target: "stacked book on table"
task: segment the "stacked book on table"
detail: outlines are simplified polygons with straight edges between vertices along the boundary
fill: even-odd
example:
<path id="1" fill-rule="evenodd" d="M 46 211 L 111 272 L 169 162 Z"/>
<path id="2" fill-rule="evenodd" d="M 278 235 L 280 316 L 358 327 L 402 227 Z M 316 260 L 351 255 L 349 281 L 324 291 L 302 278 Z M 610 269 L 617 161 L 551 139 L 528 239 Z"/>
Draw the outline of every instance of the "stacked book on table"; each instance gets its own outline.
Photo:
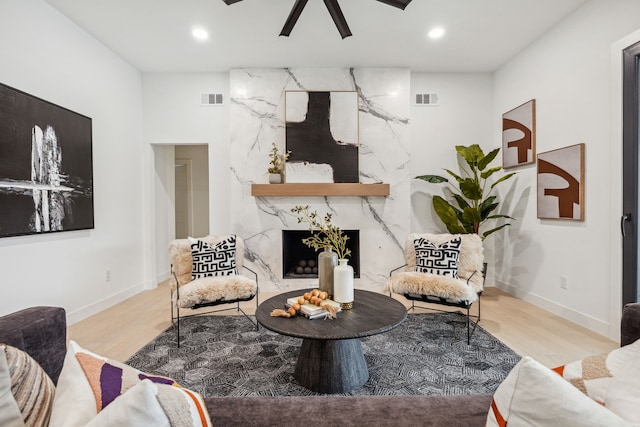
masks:
<path id="1" fill-rule="evenodd" d="M 310 319 L 314 319 L 323 318 L 327 317 L 328 312 L 325 308 L 312 304 L 308 301 L 306 301 L 305 304 L 301 305 L 300 310 L 298 310 L 298 314 L 302 315 Z M 331 300 L 324 300 L 322 304 L 329 304 L 337 308 L 337 312 L 341 312 L 341 307 L 339 303 Z M 288 298 L 285 304 L 286 308 L 292 307 L 297 302 L 299 297 Z"/>

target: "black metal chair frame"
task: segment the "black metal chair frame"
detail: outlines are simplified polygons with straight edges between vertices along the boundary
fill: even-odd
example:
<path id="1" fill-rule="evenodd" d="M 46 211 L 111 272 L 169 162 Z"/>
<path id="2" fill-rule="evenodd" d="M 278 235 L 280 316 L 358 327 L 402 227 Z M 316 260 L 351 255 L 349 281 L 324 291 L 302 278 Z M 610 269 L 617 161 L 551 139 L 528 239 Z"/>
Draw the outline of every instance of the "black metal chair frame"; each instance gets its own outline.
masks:
<path id="1" fill-rule="evenodd" d="M 227 308 L 212 310 L 180 316 L 180 307 L 178 303 L 179 299 L 179 289 L 177 277 L 173 269 L 173 263 L 171 266 L 171 272 L 176 282 L 176 290 L 171 289 L 170 301 L 171 305 L 171 317 L 173 326 L 176 328 L 177 340 L 177 347 L 180 348 L 180 319 L 205 315 L 213 313 L 234 310 L 241 312 L 258 331 L 259 327 L 258 322 L 251 319 L 240 306 L 240 302 L 255 300 L 257 310 L 259 303 L 258 293 L 259 289 L 258 284 L 258 276 L 256 272 L 244 265 L 242 267 L 255 275 L 256 289 L 255 294 L 250 297 L 230 300 L 219 300 L 203 303 L 196 304 L 189 309 L 193 310 L 206 307 L 213 307 L 225 304 L 236 304 L 236 306 Z M 173 293 L 176 292 L 176 299 L 174 304 Z M 174 305 L 176 310 L 174 315 Z"/>
<path id="2" fill-rule="evenodd" d="M 442 305 L 460 308 L 466 310 L 467 336 L 467 344 L 470 345 L 470 339 L 474 332 L 481 318 L 481 297 L 482 291 L 477 293 L 478 297 L 478 314 L 473 316 L 470 312 L 470 309 L 473 303 L 468 301 L 453 302 L 441 297 L 433 295 L 416 294 L 404 293 L 402 294 L 406 299 L 411 301 L 411 305 L 407 310 L 407 311 L 418 308 L 428 310 L 440 312 L 451 312 L 434 308 L 414 304 L 417 301 L 432 304 Z M 389 278 L 395 272 L 408 266 L 405 264 L 390 271 Z M 475 272 L 467 279 L 467 285 L 470 286 L 470 280 L 476 272 Z M 391 297 L 392 293 L 390 290 L 389 294 Z M 471 329 L 471 324 L 473 324 L 473 329 Z M 483 277 L 483 285 L 484 283 L 484 275 Z M 473 321 L 470 319 L 476 319 Z"/>

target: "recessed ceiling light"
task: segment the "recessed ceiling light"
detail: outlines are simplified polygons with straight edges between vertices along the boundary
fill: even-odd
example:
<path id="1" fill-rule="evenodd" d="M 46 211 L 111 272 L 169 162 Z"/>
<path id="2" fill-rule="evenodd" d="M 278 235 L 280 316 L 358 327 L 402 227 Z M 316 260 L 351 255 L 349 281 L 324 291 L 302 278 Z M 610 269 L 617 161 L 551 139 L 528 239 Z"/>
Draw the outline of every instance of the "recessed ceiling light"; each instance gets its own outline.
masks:
<path id="1" fill-rule="evenodd" d="M 207 40 L 209 38 L 209 34 L 208 33 L 205 29 L 201 28 L 193 28 L 192 33 L 193 37 L 201 41 Z"/>
<path id="2" fill-rule="evenodd" d="M 428 34 L 429 38 L 433 39 L 437 39 L 442 37 L 445 33 L 445 32 L 444 28 L 440 27 L 436 27 L 432 29 L 431 29 Z"/>

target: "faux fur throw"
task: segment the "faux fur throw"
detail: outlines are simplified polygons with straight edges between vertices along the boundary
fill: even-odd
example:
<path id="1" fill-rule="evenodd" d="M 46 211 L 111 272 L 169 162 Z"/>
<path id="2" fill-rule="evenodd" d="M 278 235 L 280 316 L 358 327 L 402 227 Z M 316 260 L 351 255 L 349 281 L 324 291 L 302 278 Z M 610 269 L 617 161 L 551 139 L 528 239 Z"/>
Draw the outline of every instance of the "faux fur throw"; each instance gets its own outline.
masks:
<path id="1" fill-rule="evenodd" d="M 472 302 L 477 299 L 477 294 L 472 287 L 468 286 L 464 280 L 456 279 L 451 277 L 411 271 L 412 272 L 402 272 L 393 274 L 387 282 L 385 286 L 385 292 L 392 292 L 400 294 L 408 293 L 422 295 L 431 295 L 457 302 L 465 301 Z"/>
<path id="2" fill-rule="evenodd" d="M 420 234 L 412 233 L 407 238 L 405 249 L 406 272 L 394 273 L 385 285 L 385 292 L 424 294 L 422 295 L 432 295 L 454 301 L 466 301 L 471 302 L 477 300 L 477 293 L 483 290 L 483 280 L 482 269 L 484 260 L 482 242 L 479 236 L 475 234 Z M 418 238 L 424 238 L 438 245 L 451 240 L 456 237 L 461 237 L 462 242 L 458 264 L 458 273 L 459 279 L 425 273 L 416 272 L 416 258 L 414 240 Z M 469 286 L 466 282 L 470 277 Z"/>
<path id="3" fill-rule="evenodd" d="M 180 287 L 178 305 L 182 308 L 189 308 L 200 303 L 222 300 L 230 301 L 241 298 L 248 298 L 256 294 L 256 282 L 250 278 L 240 275 L 234 275 L 230 276 L 215 276 L 199 278 Z"/>
<path id="4" fill-rule="evenodd" d="M 217 276 L 200 278 L 192 281 L 192 254 L 189 239 L 177 239 L 170 242 L 169 249 L 172 271 L 176 275 L 171 277 L 171 285 L 174 291 L 178 285 L 180 288 L 178 305 L 183 308 L 188 308 L 200 303 L 222 300 L 232 300 L 240 298 L 247 298 L 255 294 L 257 289 L 256 283 L 253 279 L 240 275 Z M 244 243 L 240 237 L 236 235 L 236 266 L 239 272 L 243 266 Z M 199 239 L 213 246 L 220 242 L 229 236 L 207 236 Z"/>

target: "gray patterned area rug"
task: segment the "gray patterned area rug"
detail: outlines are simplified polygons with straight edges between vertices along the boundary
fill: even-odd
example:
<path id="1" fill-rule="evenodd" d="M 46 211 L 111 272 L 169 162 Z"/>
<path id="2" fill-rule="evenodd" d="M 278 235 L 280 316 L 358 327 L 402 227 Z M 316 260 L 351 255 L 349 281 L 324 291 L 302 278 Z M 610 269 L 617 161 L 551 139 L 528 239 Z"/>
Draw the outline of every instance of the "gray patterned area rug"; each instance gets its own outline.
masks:
<path id="1" fill-rule="evenodd" d="M 293 376 L 296 361 L 302 340 L 276 334 L 261 327 L 258 332 L 243 316 L 203 316 L 181 320 L 181 347 L 177 349 L 175 329 L 170 327 L 129 359 L 127 364 L 145 372 L 171 377 L 183 386 L 199 392 L 204 396 L 291 396 L 318 395 L 297 384 Z M 370 376 L 364 387 L 347 395 L 439 395 L 493 393 L 521 357 L 479 326 L 472 337 L 471 344 L 467 345 L 465 316 L 460 313 L 436 313 L 432 314 L 409 314 L 406 321 L 392 331 L 362 339 L 362 345 Z"/>

